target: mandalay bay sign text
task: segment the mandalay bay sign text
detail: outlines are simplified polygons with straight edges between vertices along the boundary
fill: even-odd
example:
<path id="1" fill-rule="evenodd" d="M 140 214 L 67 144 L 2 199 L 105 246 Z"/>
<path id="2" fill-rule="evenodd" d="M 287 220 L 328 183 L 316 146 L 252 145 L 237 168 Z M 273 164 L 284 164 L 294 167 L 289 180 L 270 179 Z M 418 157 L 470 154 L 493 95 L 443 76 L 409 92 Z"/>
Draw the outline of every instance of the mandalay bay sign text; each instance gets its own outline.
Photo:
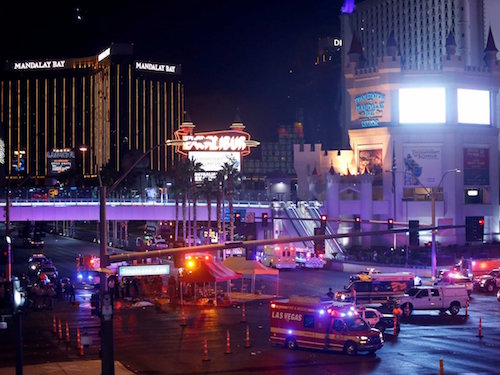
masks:
<path id="1" fill-rule="evenodd" d="M 135 69 L 138 70 L 157 72 L 169 73 L 172 74 L 180 74 L 181 70 L 180 65 L 173 65 L 156 63 L 135 61 Z"/>
<path id="2" fill-rule="evenodd" d="M 53 69 L 61 69 L 65 68 L 65 60 L 49 60 L 47 61 L 37 61 L 15 62 L 12 65 L 12 70 L 30 70 Z"/>

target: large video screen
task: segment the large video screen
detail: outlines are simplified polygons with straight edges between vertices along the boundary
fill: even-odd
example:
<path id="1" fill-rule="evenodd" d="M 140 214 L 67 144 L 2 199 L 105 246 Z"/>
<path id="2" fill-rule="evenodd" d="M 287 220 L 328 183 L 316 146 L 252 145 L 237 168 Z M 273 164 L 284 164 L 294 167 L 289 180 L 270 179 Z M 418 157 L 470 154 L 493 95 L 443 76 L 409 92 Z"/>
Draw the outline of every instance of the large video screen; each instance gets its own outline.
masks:
<path id="1" fill-rule="evenodd" d="M 203 171 L 195 174 L 195 181 L 199 182 L 206 178 L 210 180 L 215 179 L 218 171 L 222 170 L 224 163 L 233 164 L 234 162 L 234 167 L 239 173 L 241 170 L 241 156 L 240 152 L 211 151 L 189 151 L 189 158 L 201 163 L 201 167 Z"/>
<path id="2" fill-rule="evenodd" d="M 458 122 L 464 124 L 469 124 L 490 125 L 490 96 L 488 90 L 458 89 L 457 94 Z"/>
<path id="3" fill-rule="evenodd" d="M 444 124 L 446 120 L 446 106 L 445 89 L 440 87 L 429 88 L 403 88 L 399 89 L 399 120 L 400 124 Z"/>

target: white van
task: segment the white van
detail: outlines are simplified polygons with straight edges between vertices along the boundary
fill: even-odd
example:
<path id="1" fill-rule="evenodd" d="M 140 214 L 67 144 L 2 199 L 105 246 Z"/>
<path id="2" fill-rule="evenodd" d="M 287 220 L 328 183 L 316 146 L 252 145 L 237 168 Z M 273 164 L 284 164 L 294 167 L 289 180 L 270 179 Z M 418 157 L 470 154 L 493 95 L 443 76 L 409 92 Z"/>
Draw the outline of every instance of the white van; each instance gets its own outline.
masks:
<path id="1" fill-rule="evenodd" d="M 461 308 L 466 306 L 468 302 L 468 295 L 467 288 L 463 285 L 451 285 L 447 286 L 428 286 L 411 288 L 407 293 L 396 300 L 406 313 L 411 314 L 413 310 L 439 310 L 442 312 L 449 310 L 452 315 L 458 314 Z"/>

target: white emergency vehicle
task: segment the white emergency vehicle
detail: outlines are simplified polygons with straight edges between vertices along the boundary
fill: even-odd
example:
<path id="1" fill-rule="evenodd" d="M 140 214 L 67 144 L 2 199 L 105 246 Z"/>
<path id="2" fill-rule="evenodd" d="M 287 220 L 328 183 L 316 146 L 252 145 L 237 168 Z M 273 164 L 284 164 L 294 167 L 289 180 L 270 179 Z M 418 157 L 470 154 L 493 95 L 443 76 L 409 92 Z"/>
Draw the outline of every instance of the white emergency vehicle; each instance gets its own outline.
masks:
<path id="1" fill-rule="evenodd" d="M 277 300 L 270 302 L 270 342 L 280 344 L 290 349 L 305 348 L 318 349 L 328 351 L 343 351 L 349 355 L 354 355 L 358 352 L 368 352 L 373 353 L 384 345 L 383 334 L 378 330 L 370 327 L 358 314 L 353 304 L 328 301 L 323 301 L 318 297 L 292 296 L 288 299 Z"/>

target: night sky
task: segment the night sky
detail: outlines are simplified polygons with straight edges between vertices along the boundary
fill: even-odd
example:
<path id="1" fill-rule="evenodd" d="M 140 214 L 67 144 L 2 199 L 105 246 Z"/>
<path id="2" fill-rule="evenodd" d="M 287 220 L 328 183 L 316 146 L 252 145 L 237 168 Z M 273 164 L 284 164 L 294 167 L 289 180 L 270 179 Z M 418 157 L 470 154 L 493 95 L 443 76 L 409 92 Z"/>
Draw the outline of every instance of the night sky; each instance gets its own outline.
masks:
<path id="1" fill-rule="evenodd" d="M 29 1 L 1 0 L 0 5 L 0 59 L 8 59 L 73 57 L 95 55 L 113 42 L 134 42 L 136 55 L 145 60 L 182 64 L 186 109 L 199 130 L 212 130 L 229 127 L 237 108 L 248 130 L 259 137 L 270 137 L 269 129 L 288 122 L 282 104 L 288 94 L 286 81 L 290 79 L 289 70 L 313 63 L 316 55 L 317 38 L 321 36 L 340 36 L 338 16 L 343 0 L 190 0 L 170 1 L 166 0 L 76 1 Z"/>

